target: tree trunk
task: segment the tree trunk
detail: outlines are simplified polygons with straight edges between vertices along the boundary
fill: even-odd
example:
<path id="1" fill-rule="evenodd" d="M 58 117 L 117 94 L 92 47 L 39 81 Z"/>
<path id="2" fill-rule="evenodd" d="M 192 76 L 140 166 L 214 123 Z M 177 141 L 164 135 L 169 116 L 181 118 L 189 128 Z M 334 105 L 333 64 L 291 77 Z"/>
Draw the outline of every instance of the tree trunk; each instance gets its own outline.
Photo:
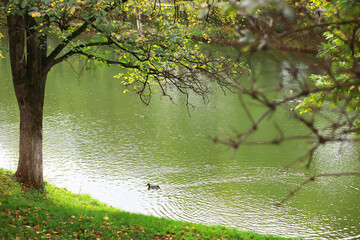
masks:
<path id="1" fill-rule="evenodd" d="M 43 91 L 41 86 L 26 86 L 27 90 L 21 92 L 17 91 L 17 98 L 20 111 L 20 133 L 19 156 L 19 162 L 16 174 L 18 181 L 28 183 L 32 186 L 38 188 L 43 188 L 43 167 L 42 144 L 42 128 L 43 106 Z M 18 89 L 18 86 L 14 87 Z"/>
<path id="2" fill-rule="evenodd" d="M 141 13 L 141 9 L 138 7 L 136 7 L 136 17 L 137 27 L 138 33 L 142 35 L 142 26 Z"/>
<path id="3" fill-rule="evenodd" d="M 26 14 L 22 15 L 12 15 L 8 16 L 8 23 L 10 50 L 10 55 L 13 83 L 20 113 L 20 133 L 19 156 L 18 168 L 15 174 L 19 182 L 27 183 L 36 188 L 44 188 L 43 175 L 42 137 L 42 124 L 45 84 L 48 70 L 43 70 L 43 61 L 46 56 L 46 47 L 45 35 L 39 38 L 39 34 L 34 27 L 32 18 Z"/>

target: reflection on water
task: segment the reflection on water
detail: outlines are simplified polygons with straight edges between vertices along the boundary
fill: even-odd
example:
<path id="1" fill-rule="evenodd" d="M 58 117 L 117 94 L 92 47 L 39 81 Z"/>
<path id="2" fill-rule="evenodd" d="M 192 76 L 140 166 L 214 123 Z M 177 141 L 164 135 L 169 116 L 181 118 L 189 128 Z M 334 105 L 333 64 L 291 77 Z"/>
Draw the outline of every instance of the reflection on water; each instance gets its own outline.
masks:
<path id="1" fill-rule="evenodd" d="M 62 64 L 50 73 L 46 92 L 44 126 L 44 174 L 48 181 L 77 193 L 89 193 L 94 197 L 121 209 L 128 211 L 208 224 L 221 225 L 262 233 L 286 236 L 301 236 L 320 239 L 339 238 L 360 239 L 360 204 L 360 179 L 352 177 L 325 178 L 309 184 L 279 209 L 273 205 L 305 179 L 302 173 L 281 171 L 283 167 L 307 150 L 308 146 L 302 142 L 289 142 L 276 147 L 270 146 L 241 147 L 232 159 L 232 150 L 220 145 L 216 145 L 207 137 L 216 135 L 223 136 L 233 135 L 232 128 L 241 131 L 250 126 L 236 96 L 213 94 L 211 104 L 204 105 L 194 96 L 191 101 L 198 106 L 189 116 L 181 95 L 177 96 L 179 104 L 175 105 L 158 96 L 154 98 L 150 107 L 144 107 L 136 96 L 122 94 L 121 84 L 113 77 L 117 69 L 109 69 L 85 73 L 79 80 L 68 65 Z M 9 76 L 9 63 L 0 59 L 0 167 L 16 170 L 18 145 L 18 112 Z M 312 172 L 353 171 L 360 169 L 357 158 L 359 145 L 329 144 L 317 151 Z M 279 133 L 273 127 L 275 121 L 281 124 L 290 135 L 306 130 L 292 120 L 286 111 L 280 111 L 262 127 L 256 136 L 269 139 Z M 256 66 L 260 71 L 264 80 L 285 75 L 279 68 L 279 76 L 268 69 L 270 60 L 262 58 Z M 161 185 L 162 191 L 147 191 L 147 182 Z M 252 109 L 254 115 L 260 115 L 263 109 L 255 105 Z M 74 67 L 80 66 L 82 62 L 74 61 Z"/>

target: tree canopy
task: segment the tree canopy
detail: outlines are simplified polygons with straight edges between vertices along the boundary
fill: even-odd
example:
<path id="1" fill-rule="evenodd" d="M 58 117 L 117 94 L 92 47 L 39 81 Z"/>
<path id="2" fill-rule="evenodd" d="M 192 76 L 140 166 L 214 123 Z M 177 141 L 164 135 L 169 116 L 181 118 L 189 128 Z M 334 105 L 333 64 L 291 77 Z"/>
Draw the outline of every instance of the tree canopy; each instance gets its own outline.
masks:
<path id="1" fill-rule="evenodd" d="M 154 8 L 152 1 L 100 1 L 10 1 L 1 7 L 7 15 L 14 15 L 25 14 L 32 25 L 29 28 L 39 41 L 40 46 L 45 47 L 46 42 L 42 43 L 41 39 L 53 34 L 63 40 L 57 47 L 50 52 L 46 58 L 46 70 L 74 55 L 80 55 L 90 61 L 94 60 L 101 65 L 115 64 L 128 69 L 128 73 L 123 73 L 118 76 L 125 85 L 133 85 L 133 89 L 141 95 L 145 103 L 149 95 L 154 91 L 150 86 L 157 85 L 161 87 L 168 83 L 175 84 L 184 93 L 186 88 L 191 86 L 192 90 L 198 93 L 205 91 L 196 74 L 202 73 L 212 74 L 225 70 L 219 68 L 226 60 L 220 58 L 216 59 L 206 57 L 199 49 L 199 44 L 192 44 L 192 40 L 187 34 L 186 26 L 173 21 L 173 14 L 169 14 L 165 9 Z M 134 22 L 137 14 L 141 14 L 144 27 L 140 29 L 136 29 Z M 189 17 L 188 22 L 195 22 Z M 167 95 L 162 87 L 162 94 Z M 219 82 L 225 81 L 218 77 Z"/>

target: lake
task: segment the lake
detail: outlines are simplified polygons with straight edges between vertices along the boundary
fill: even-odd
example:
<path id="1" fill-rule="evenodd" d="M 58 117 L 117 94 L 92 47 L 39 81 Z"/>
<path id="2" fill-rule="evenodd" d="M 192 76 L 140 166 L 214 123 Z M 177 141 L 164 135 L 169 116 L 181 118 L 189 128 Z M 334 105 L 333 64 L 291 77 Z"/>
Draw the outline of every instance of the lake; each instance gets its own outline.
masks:
<path id="1" fill-rule="evenodd" d="M 225 95 L 216 88 L 210 96 L 211 102 L 205 105 L 199 97 L 192 96 L 191 101 L 197 107 L 188 113 L 182 94 L 175 94 L 175 104 L 160 96 L 154 96 L 150 106 L 143 105 L 137 96 L 124 92 L 119 79 L 112 78 L 120 69 L 112 68 L 85 71 L 79 78 L 78 73 L 83 65 L 82 60 L 76 60 L 56 66 L 49 74 L 46 90 L 44 113 L 44 178 L 48 181 L 76 193 L 86 193 L 117 208 L 127 211 L 211 225 L 219 225 L 266 234 L 319 239 L 360 239 L 360 179 L 356 177 L 335 177 L 323 178 L 308 184 L 280 207 L 274 205 L 307 178 L 303 174 L 309 171 L 296 167 L 291 172 L 282 169 L 307 151 L 310 147 L 302 140 L 284 143 L 278 146 L 241 146 L 236 152 L 228 147 L 213 143 L 210 138 L 214 136 L 234 136 L 237 131 L 244 131 L 250 124 L 237 96 L 229 93 Z M 19 115 L 12 85 L 8 58 L 0 59 L 0 167 L 15 170 L 17 165 Z M 348 143 L 325 144 L 316 152 L 310 172 L 314 173 L 348 171 L 360 171 L 359 145 Z M 292 119 L 288 109 L 281 109 L 262 125 L 252 139 L 270 139 L 279 135 L 273 122 L 282 126 L 288 134 L 299 134 L 307 131 L 302 125 Z M 276 62 L 266 55 L 253 58 L 259 79 L 268 83 L 280 78 L 286 81 L 286 75 L 282 69 L 291 61 L 301 66 L 301 62 L 286 59 Z M 253 103 L 250 108 L 254 116 L 259 116 L 265 109 Z M 161 191 L 147 191 L 147 183 L 160 184 Z"/>

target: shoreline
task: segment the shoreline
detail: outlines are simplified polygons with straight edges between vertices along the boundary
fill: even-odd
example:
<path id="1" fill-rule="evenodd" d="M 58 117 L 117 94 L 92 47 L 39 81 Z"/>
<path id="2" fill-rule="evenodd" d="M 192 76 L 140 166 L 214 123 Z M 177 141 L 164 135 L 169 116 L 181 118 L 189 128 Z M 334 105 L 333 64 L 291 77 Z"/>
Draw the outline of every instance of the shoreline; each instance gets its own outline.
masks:
<path id="1" fill-rule="evenodd" d="M 14 179 L 12 171 L 0 168 L 0 216 L 0 239 L 46 238 L 51 239 L 245 239 L 301 239 L 299 238 L 289 238 L 267 235 L 263 235 L 220 226 L 210 226 L 145 215 L 126 212 L 94 199 L 89 194 L 74 194 L 63 188 L 59 188 L 52 184 L 45 182 L 46 191 L 40 192 L 19 183 Z"/>

